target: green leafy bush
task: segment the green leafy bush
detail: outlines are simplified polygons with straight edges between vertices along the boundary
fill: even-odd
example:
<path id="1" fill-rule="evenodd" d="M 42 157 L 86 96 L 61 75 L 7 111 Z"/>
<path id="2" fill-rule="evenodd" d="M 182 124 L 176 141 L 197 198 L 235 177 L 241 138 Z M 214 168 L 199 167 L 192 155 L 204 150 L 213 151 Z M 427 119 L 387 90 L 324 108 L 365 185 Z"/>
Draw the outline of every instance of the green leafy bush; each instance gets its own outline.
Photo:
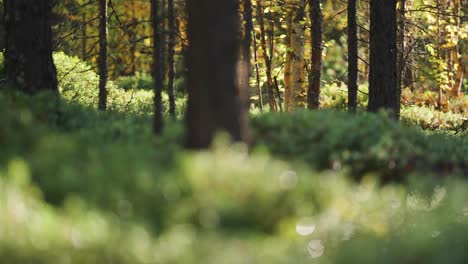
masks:
<path id="1" fill-rule="evenodd" d="M 420 127 L 425 130 L 438 131 L 449 131 L 461 133 L 467 131 L 466 122 L 466 116 L 460 114 L 449 112 L 445 113 L 428 107 L 405 107 L 402 109 L 401 118 L 404 123 Z"/>
<path id="2" fill-rule="evenodd" d="M 464 263 L 468 261 L 464 248 L 468 241 L 467 181 L 455 178 L 467 174 L 467 145 L 466 138 L 430 133 L 400 125 L 381 114 L 361 114 L 357 116 L 331 111 L 256 115 L 251 122 L 257 146 L 250 153 L 243 145 L 229 145 L 221 136 L 210 150 L 196 153 L 183 150 L 183 125 L 169 120 L 162 137 L 152 135 L 150 110 L 137 105 L 113 104 L 115 111 L 97 112 L 94 103 L 83 97 L 91 87 L 74 84 L 81 78 L 65 76 L 60 83 L 66 100 L 57 101 L 51 95 L 45 94 L 30 97 L 15 92 L 2 90 L 0 94 L 0 261 L 11 264 L 37 263 L 41 264 L 58 263 L 86 264 L 109 263 L 132 264 L 177 263 L 308 263 L 314 258 L 321 263 Z M 405 186 L 394 183 L 382 186 L 377 183 L 382 179 L 405 178 Z M 349 176 L 362 177 L 360 182 L 352 181 Z M 116 90 L 116 94 L 125 95 L 130 91 Z M 427 177 L 435 174 L 448 177 Z"/>
<path id="3" fill-rule="evenodd" d="M 348 108 L 348 87 L 344 84 L 335 82 L 330 84 L 324 85 L 321 90 L 320 99 L 321 106 L 326 109 L 340 109 L 344 110 Z M 358 108 L 364 109 L 367 107 L 368 97 L 368 87 L 360 84 L 358 94 Z"/>
<path id="4" fill-rule="evenodd" d="M 414 171 L 435 172 L 439 174 L 450 173 L 466 173 L 468 166 L 466 159 L 468 148 L 466 138 L 460 137 L 450 137 L 439 135 L 426 135 L 416 129 L 403 126 L 382 114 L 378 115 L 363 113 L 356 116 L 341 112 L 325 111 L 316 112 L 300 111 L 291 113 L 256 115 L 251 122 L 254 132 L 254 136 L 258 144 L 266 146 L 272 153 L 289 160 L 293 159 L 303 161 L 317 169 L 350 167 L 353 174 L 359 177 L 368 172 L 377 172 L 382 175 L 382 179 L 397 180 Z"/>

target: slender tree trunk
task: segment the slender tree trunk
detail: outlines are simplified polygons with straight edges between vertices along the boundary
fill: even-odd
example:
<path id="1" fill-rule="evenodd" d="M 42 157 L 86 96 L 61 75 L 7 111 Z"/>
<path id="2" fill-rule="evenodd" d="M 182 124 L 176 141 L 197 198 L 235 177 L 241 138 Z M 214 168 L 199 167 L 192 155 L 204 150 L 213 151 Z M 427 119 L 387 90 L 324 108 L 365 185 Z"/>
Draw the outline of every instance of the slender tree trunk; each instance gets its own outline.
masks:
<path id="1" fill-rule="evenodd" d="M 262 89 L 260 83 L 260 74 L 258 58 L 257 49 L 257 40 L 255 32 L 254 32 L 253 36 L 254 38 L 253 43 L 254 41 L 254 59 L 255 63 L 256 81 L 259 104 L 260 111 L 263 112 L 264 103 L 263 102 L 263 94 Z"/>
<path id="2" fill-rule="evenodd" d="M 234 141 L 239 141 L 245 140 L 245 133 L 247 126 L 241 117 L 243 109 L 241 102 L 236 68 L 239 60 L 239 52 L 241 47 L 239 17 L 238 8 L 240 0 L 187 0 L 188 20 L 188 36 L 190 44 L 188 54 L 188 88 L 189 96 L 187 116 L 187 147 L 194 149 L 206 148 L 210 145 L 216 132 L 223 130 L 229 133 Z"/>
<path id="3" fill-rule="evenodd" d="M 364 51 L 364 57 L 362 61 L 364 65 L 363 75 L 363 79 L 367 80 L 369 79 L 370 65 L 370 0 L 362 0 L 364 7 L 364 15 L 365 25 L 363 25 L 362 36 L 364 43 L 365 48 Z M 366 31 L 366 27 L 367 25 L 367 29 Z"/>
<path id="4" fill-rule="evenodd" d="M 311 68 L 309 77 L 308 100 L 308 109 L 318 109 L 320 106 L 319 98 L 320 100 L 320 84 L 321 80 L 322 60 L 322 52 L 323 48 L 322 43 L 322 35 L 323 17 L 321 9 L 319 0 L 310 0 L 310 11 L 309 13 L 311 21 L 311 35 L 312 39 L 311 52 Z"/>
<path id="5" fill-rule="evenodd" d="M 460 44 L 457 43 L 453 50 L 451 55 L 456 69 L 455 80 L 454 85 L 452 91 L 452 95 L 457 98 L 462 91 L 463 83 L 465 71 L 465 66 L 462 59 L 460 54 L 459 49 Z M 457 34 L 457 38 L 460 38 L 458 31 L 462 31 L 461 24 L 460 20 L 461 20 L 461 0 L 454 0 L 453 3 L 454 7 L 453 8 L 453 16 L 457 30 L 458 28 Z"/>
<path id="6" fill-rule="evenodd" d="M 5 8 L 4 1 L 2 1 L 0 8 L 0 50 L 2 53 L 5 47 Z"/>
<path id="7" fill-rule="evenodd" d="M 174 8 L 174 0 L 168 0 L 168 29 L 169 33 L 168 40 L 168 87 L 169 105 L 169 109 L 170 115 L 174 118 L 176 118 L 175 88 L 174 86 L 175 76 L 175 64 L 174 57 L 175 59 L 176 33 L 176 28 Z"/>
<path id="8" fill-rule="evenodd" d="M 409 22 L 412 20 L 413 4 L 413 0 L 405 0 L 405 10 L 411 10 L 405 12 L 406 25 L 405 26 L 406 32 L 405 36 L 406 40 L 405 55 L 405 66 L 403 70 L 403 87 L 409 87 L 412 92 L 414 91 L 414 73 L 413 69 L 414 65 L 414 61 L 412 53 L 413 53 L 413 44 L 414 40 L 412 27 Z"/>
<path id="9" fill-rule="evenodd" d="M 108 0 L 99 0 L 99 39 L 100 47 L 98 63 L 99 69 L 99 101 L 98 106 L 99 110 L 104 111 L 107 109 L 107 92 L 108 70 L 108 64 L 107 60 L 108 54 Z"/>
<path id="10" fill-rule="evenodd" d="M 285 111 L 291 111 L 293 103 L 292 100 L 292 95 L 291 76 L 292 54 L 291 50 L 292 50 L 291 44 L 292 40 L 292 33 L 293 29 L 292 24 L 292 9 L 289 2 L 286 2 L 287 4 L 286 25 L 287 31 L 285 40 L 287 49 L 286 54 L 284 70 L 284 74 L 285 104 Z"/>
<path id="11" fill-rule="evenodd" d="M 249 85 L 250 78 L 251 56 L 252 33 L 254 28 L 253 29 L 252 10 L 252 5 L 251 0 L 242 0 L 243 8 L 244 30 L 244 36 L 242 42 L 242 59 L 240 73 L 240 77 L 242 78 L 241 83 L 241 87 L 242 85 L 244 93 L 242 96 L 244 103 L 246 103 L 247 111 L 249 106 L 249 99 L 250 83 Z"/>
<path id="12" fill-rule="evenodd" d="M 151 22 L 153 30 L 153 58 L 152 75 L 154 82 L 153 86 L 154 96 L 154 111 L 153 128 L 154 132 L 158 135 L 162 134 L 163 128 L 163 116 L 162 95 L 163 87 L 164 65 L 164 50 L 163 35 L 161 25 L 161 18 L 160 16 L 161 12 L 159 4 L 159 0 L 151 0 Z"/>
<path id="13" fill-rule="evenodd" d="M 31 94 L 43 91 L 51 91 L 58 92 L 56 70 L 52 56 L 52 43 L 51 16 L 52 2 L 49 0 L 38 0 L 34 1 L 24 0 L 4 0 L 6 18 L 5 22 L 6 30 L 6 39 L 5 62 L 7 81 L 21 91 Z"/>
<path id="14" fill-rule="evenodd" d="M 382 109 L 386 109 L 391 111 L 394 118 L 399 119 L 400 107 L 400 92 L 398 88 L 397 81 L 397 30 L 396 7 L 396 0 L 370 0 L 370 19 L 371 23 L 370 28 L 370 65 L 369 88 L 369 101 L 368 110 L 374 112 Z"/>
<path id="15" fill-rule="evenodd" d="M 397 51 L 398 49 L 397 56 L 397 81 L 398 89 L 401 90 L 402 88 L 402 83 L 404 71 L 406 67 L 405 54 L 406 56 L 406 46 L 405 42 L 406 42 L 405 36 L 406 30 L 406 0 L 398 0 L 397 5 L 398 5 L 397 14 L 397 25 L 398 23 L 397 31 Z"/>
<path id="16" fill-rule="evenodd" d="M 130 70 L 129 74 L 131 75 L 135 75 L 136 71 L 136 63 L 137 39 L 137 35 L 136 31 L 138 22 L 137 19 L 136 14 L 136 10 L 135 1 L 130 1 L 131 6 L 130 7 L 131 20 L 130 21 L 131 25 L 128 29 L 128 34 L 130 42 Z"/>
<path id="17" fill-rule="evenodd" d="M 306 4 L 306 0 L 301 0 L 295 5 L 294 15 L 292 23 L 291 46 L 291 89 L 292 93 L 289 99 L 293 108 L 305 108 L 307 105 L 307 97 L 305 69 L 305 25 L 304 21 L 306 15 L 305 10 Z"/>
<path id="18" fill-rule="evenodd" d="M 87 18 L 85 10 L 82 15 L 81 36 L 82 34 L 81 47 L 81 56 L 83 61 L 85 61 L 87 58 L 87 37 L 88 39 L 87 32 Z"/>
<path id="19" fill-rule="evenodd" d="M 358 93 L 358 49 L 357 26 L 357 19 L 356 0 L 348 0 L 348 110 L 351 112 L 356 112 L 358 101 L 357 97 Z"/>
<path id="20" fill-rule="evenodd" d="M 268 92 L 270 111 L 277 112 L 277 106 L 275 96 L 274 97 L 272 70 L 271 59 L 267 51 L 266 34 L 264 22 L 264 16 L 262 4 L 262 0 L 257 0 L 257 14 L 260 28 L 260 32 L 261 36 L 260 35 L 261 46 L 263 53 L 263 57 L 265 62 L 267 79 L 267 94 Z"/>

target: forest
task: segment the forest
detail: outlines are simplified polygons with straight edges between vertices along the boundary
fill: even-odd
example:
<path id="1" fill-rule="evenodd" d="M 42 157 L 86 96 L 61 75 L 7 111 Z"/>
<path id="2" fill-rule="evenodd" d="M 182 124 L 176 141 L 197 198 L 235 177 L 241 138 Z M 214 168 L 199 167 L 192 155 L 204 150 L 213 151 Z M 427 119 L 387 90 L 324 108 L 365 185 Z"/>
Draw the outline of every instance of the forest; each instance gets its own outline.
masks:
<path id="1" fill-rule="evenodd" d="M 296 263 L 351 264 L 399 263 L 468 264 L 468 53 L 468 2 L 459 0 L 0 0 L 0 264 L 195 264 Z"/>

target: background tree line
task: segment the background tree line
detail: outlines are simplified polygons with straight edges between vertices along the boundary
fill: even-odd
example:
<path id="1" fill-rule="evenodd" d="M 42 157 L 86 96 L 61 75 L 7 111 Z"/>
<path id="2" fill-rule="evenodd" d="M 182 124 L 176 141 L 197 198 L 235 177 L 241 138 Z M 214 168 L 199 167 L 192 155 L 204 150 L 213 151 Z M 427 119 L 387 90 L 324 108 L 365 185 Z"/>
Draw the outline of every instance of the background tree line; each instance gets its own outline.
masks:
<path id="1" fill-rule="evenodd" d="M 188 96 L 188 123 L 191 132 L 199 130 L 198 141 L 202 135 L 209 135 L 202 145 L 207 145 L 213 132 L 219 128 L 226 129 L 238 140 L 247 136 L 245 113 L 254 107 L 264 111 L 289 111 L 300 108 L 320 109 L 320 92 L 323 87 L 332 83 L 348 88 L 348 110 L 355 111 L 358 106 L 358 93 L 369 94 L 368 110 L 389 109 L 398 119 L 402 97 L 405 104 L 431 104 L 442 110 L 450 109 L 450 100 L 456 100 L 463 95 L 466 69 L 463 64 L 466 45 L 465 5 L 459 0 L 454 1 L 432 0 L 355 1 L 283 0 L 227 1 L 219 6 L 211 1 L 197 1 L 189 2 L 169 0 L 138 1 L 102 0 L 81 1 L 73 0 L 59 1 L 45 0 L 34 2 L 5 0 L 1 30 L 8 79 L 30 93 L 48 87 L 56 90 L 57 83 L 50 53 L 54 50 L 63 50 L 93 65 L 100 74 L 99 95 L 99 109 L 106 110 L 108 75 L 113 79 L 142 72 L 152 74 L 155 111 L 154 128 L 159 134 L 163 125 L 161 93 L 168 93 L 170 112 L 175 117 L 175 98 Z M 27 19 L 15 16 L 17 11 L 27 13 Z M 217 10 L 225 10 L 224 16 L 218 15 Z M 212 20 L 205 21 L 208 14 Z"/>

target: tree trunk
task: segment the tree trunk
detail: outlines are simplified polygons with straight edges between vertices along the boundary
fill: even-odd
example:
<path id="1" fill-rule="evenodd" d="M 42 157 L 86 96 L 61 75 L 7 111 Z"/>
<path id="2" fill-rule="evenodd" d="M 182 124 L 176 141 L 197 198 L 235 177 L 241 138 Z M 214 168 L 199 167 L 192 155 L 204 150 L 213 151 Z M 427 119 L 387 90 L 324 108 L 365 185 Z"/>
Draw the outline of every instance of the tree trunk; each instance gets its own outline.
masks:
<path id="1" fill-rule="evenodd" d="M 4 52 L 3 51 L 5 47 L 5 17 L 4 10 L 5 12 L 4 3 L 2 0 L 0 8 L 0 52 Z"/>
<path id="2" fill-rule="evenodd" d="M 254 27 L 253 28 L 252 11 L 252 5 L 251 0 L 243 0 L 243 8 L 244 30 L 244 36 L 242 42 L 242 61 L 240 64 L 239 74 L 241 79 L 240 85 L 241 87 L 241 97 L 247 112 L 249 110 L 250 104 L 250 93 L 249 95 L 250 87 L 250 80 L 251 58 L 251 54 L 252 34 Z"/>
<path id="3" fill-rule="evenodd" d="M 130 43 L 130 71 L 127 73 L 134 76 L 136 72 L 136 66 L 137 60 L 136 56 L 137 46 L 138 41 L 137 38 L 137 29 L 138 21 L 136 15 L 136 10 L 135 1 L 130 1 L 130 17 L 131 15 L 130 22 L 131 26 L 129 27 L 128 28 L 128 35 Z"/>
<path id="4" fill-rule="evenodd" d="M 397 81 L 398 89 L 401 90 L 402 88 L 402 83 L 404 70 L 406 67 L 406 62 L 405 58 L 406 52 L 406 46 L 405 41 L 406 42 L 405 36 L 406 28 L 406 0 L 398 0 L 397 17 L 397 51 Z"/>
<path id="5" fill-rule="evenodd" d="M 276 112 L 277 110 L 277 106 L 275 96 L 274 96 L 272 71 L 271 58 L 268 54 L 267 50 L 266 35 L 265 27 L 264 22 L 264 16 L 262 4 L 262 0 L 257 0 L 257 13 L 260 29 L 260 34 L 261 34 L 260 38 L 261 46 L 263 53 L 263 57 L 265 62 L 267 79 L 267 90 L 269 102 L 270 110 Z"/>
<path id="6" fill-rule="evenodd" d="M 292 34 L 293 29 L 292 24 L 292 9 L 289 2 L 287 8 L 286 21 L 286 25 L 287 31 L 285 40 L 287 49 L 286 54 L 284 70 L 284 77 L 285 111 L 291 111 L 293 102 L 292 101 L 292 97 L 291 74 L 292 54 L 291 50 Z"/>
<path id="7" fill-rule="evenodd" d="M 457 44 L 452 51 L 452 56 L 454 64 L 456 69 L 454 85 L 452 91 L 452 96 L 457 97 L 462 91 L 464 77 L 465 71 L 465 66 L 461 57 L 459 50 L 460 43 Z M 454 4 L 453 11 L 453 18 L 455 22 L 456 27 L 458 28 L 457 33 L 457 38 L 459 38 L 459 31 L 463 31 L 461 21 L 460 23 L 461 17 L 461 5 L 460 0 L 454 0 L 453 3 Z"/>
<path id="8" fill-rule="evenodd" d="M 414 33 L 412 29 L 411 23 L 407 23 L 412 21 L 412 15 L 411 15 L 413 11 L 405 12 L 406 25 L 405 26 L 406 32 L 405 36 L 406 40 L 405 55 L 405 66 L 403 70 L 403 87 L 409 87 L 412 92 L 414 91 L 414 73 L 413 69 L 414 65 L 414 61 L 412 53 L 413 53 Z M 413 10 L 413 4 L 413 0 L 405 0 L 405 10 Z"/>
<path id="9" fill-rule="evenodd" d="M 348 0 L 348 110 L 355 113 L 357 108 L 358 100 L 357 101 L 358 89 L 358 49 L 357 26 L 357 19 L 356 0 Z"/>
<path id="10" fill-rule="evenodd" d="M 289 105 L 293 108 L 305 108 L 307 105 L 307 94 L 305 78 L 305 22 L 304 24 L 305 16 L 305 12 L 306 0 L 300 0 L 295 6 L 294 15 L 292 23 L 291 40 L 291 80 L 290 78 L 291 86 L 291 94 L 289 99 L 291 104 Z"/>
<path id="11" fill-rule="evenodd" d="M 175 55 L 176 38 L 176 27 L 174 9 L 174 0 L 168 0 L 168 28 L 169 32 L 168 41 L 168 89 L 169 105 L 169 109 L 170 115 L 174 118 L 176 118 L 175 88 L 174 86 L 175 74 L 175 63 L 174 59 Z"/>
<path id="12" fill-rule="evenodd" d="M 310 0 L 310 12 L 309 12 L 311 23 L 311 35 L 312 39 L 311 52 L 311 68 L 309 77 L 308 98 L 308 109 L 318 109 L 320 106 L 319 98 L 320 100 L 320 84 L 321 80 L 322 60 L 322 52 L 323 48 L 322 43 L 322 35 L 323 17 L 320 5 L 320 0 Z"/>
<path id="13" fill-rule="evenodd" d="M 103 111 L 107 109 L 107 92 L 108 70 L 108 61 L 107 63 L 108 50 L 108 0 L 99 0 L 99 40 L 100 46 L 98 68 L 99 66 L 99 101 L 98 106 L 99 110 Z"/>
<path id="14" fill-rule="evenodd" d="M 86 12 L 83 12 L 82 16 L 81 35 L 82 38 L 81 43 L 81 56 L 83 61 L 86 61 L 88 55 L 87 54 L 87 37 L 88 39 L 87 30 L 87 21 Z"/>
<path id="15" fill-rule="evenodd" d="M 241 103 L 237 72 L 236 70 L 239 59 L 240 43 L 240 22 L 238 10 L 239 0 L 186 0 L 189 18 L 188 19 L 188 36 L 190 45 L 188 52 L 188 90 L 189 96 L 187 118 L 187 147 L 194 149 L 207 148 L 211 143 L 216 132 L 222 130 L 228 132 L 234 141 L 240 141 L 245 140 L 247 125 L 242 122 L 243 109 Z"/>
<path id="16" fill-rule="evenodd" d="M 400 93 L 397 83 L 397 35 L 396 0 L 371 0 L 370 3 L 370 65 L 369 88 L 369 100 L 368 111 L 376 112 L 381 109 L 385 109 L 390 110 L 392 115 L 395 119 L 399 119 L 400 107 Z"/>
<path id="17" fill-rule="evenodd" d="M 153 128 L 154 132 L 158 135 L 162 134 L 163 128 L 163 118 L 162 95 L 163 88 L 164 66 L 164 50 L 163 35 L 161 25 L 161 18 L 160 16 L 161 12 L 159 4 L 159 0 L 151 0 L 151 22 L 153 30 L 153 58 L 152 75 L 154 82 L 153 86 L 154 96 L 154 111 Z"/>
<path id="18" fill-rule="evenodd" d="M 6 43 L 5 58 L 5 62 L 7 81 L 21 91 L 31 94 L 43 91 L 49 91 L 58 92 L 58 87 L 55 67 L 52 56 L 52 45 L 51 14 L 52 4 L 51 0 L 38 0 L 34 1 L 24 0 L 4 0 L 5 9 Z"/>
<path id="19" fill-rule="evenodd" d="M 257 91 L 259 99 L 258 99 L 260 111 L 263 112 L 264 103 L 263 102 L 263 94 L 262 89 L 260 83 L 260 74 L 258 58 L 257 49 L 257 40 L 255 32 L 254 32 L 253 36 L 254 38 L 253 43 L 254 41 L 254 59 L 255 65 L 256 79 Z"/>

